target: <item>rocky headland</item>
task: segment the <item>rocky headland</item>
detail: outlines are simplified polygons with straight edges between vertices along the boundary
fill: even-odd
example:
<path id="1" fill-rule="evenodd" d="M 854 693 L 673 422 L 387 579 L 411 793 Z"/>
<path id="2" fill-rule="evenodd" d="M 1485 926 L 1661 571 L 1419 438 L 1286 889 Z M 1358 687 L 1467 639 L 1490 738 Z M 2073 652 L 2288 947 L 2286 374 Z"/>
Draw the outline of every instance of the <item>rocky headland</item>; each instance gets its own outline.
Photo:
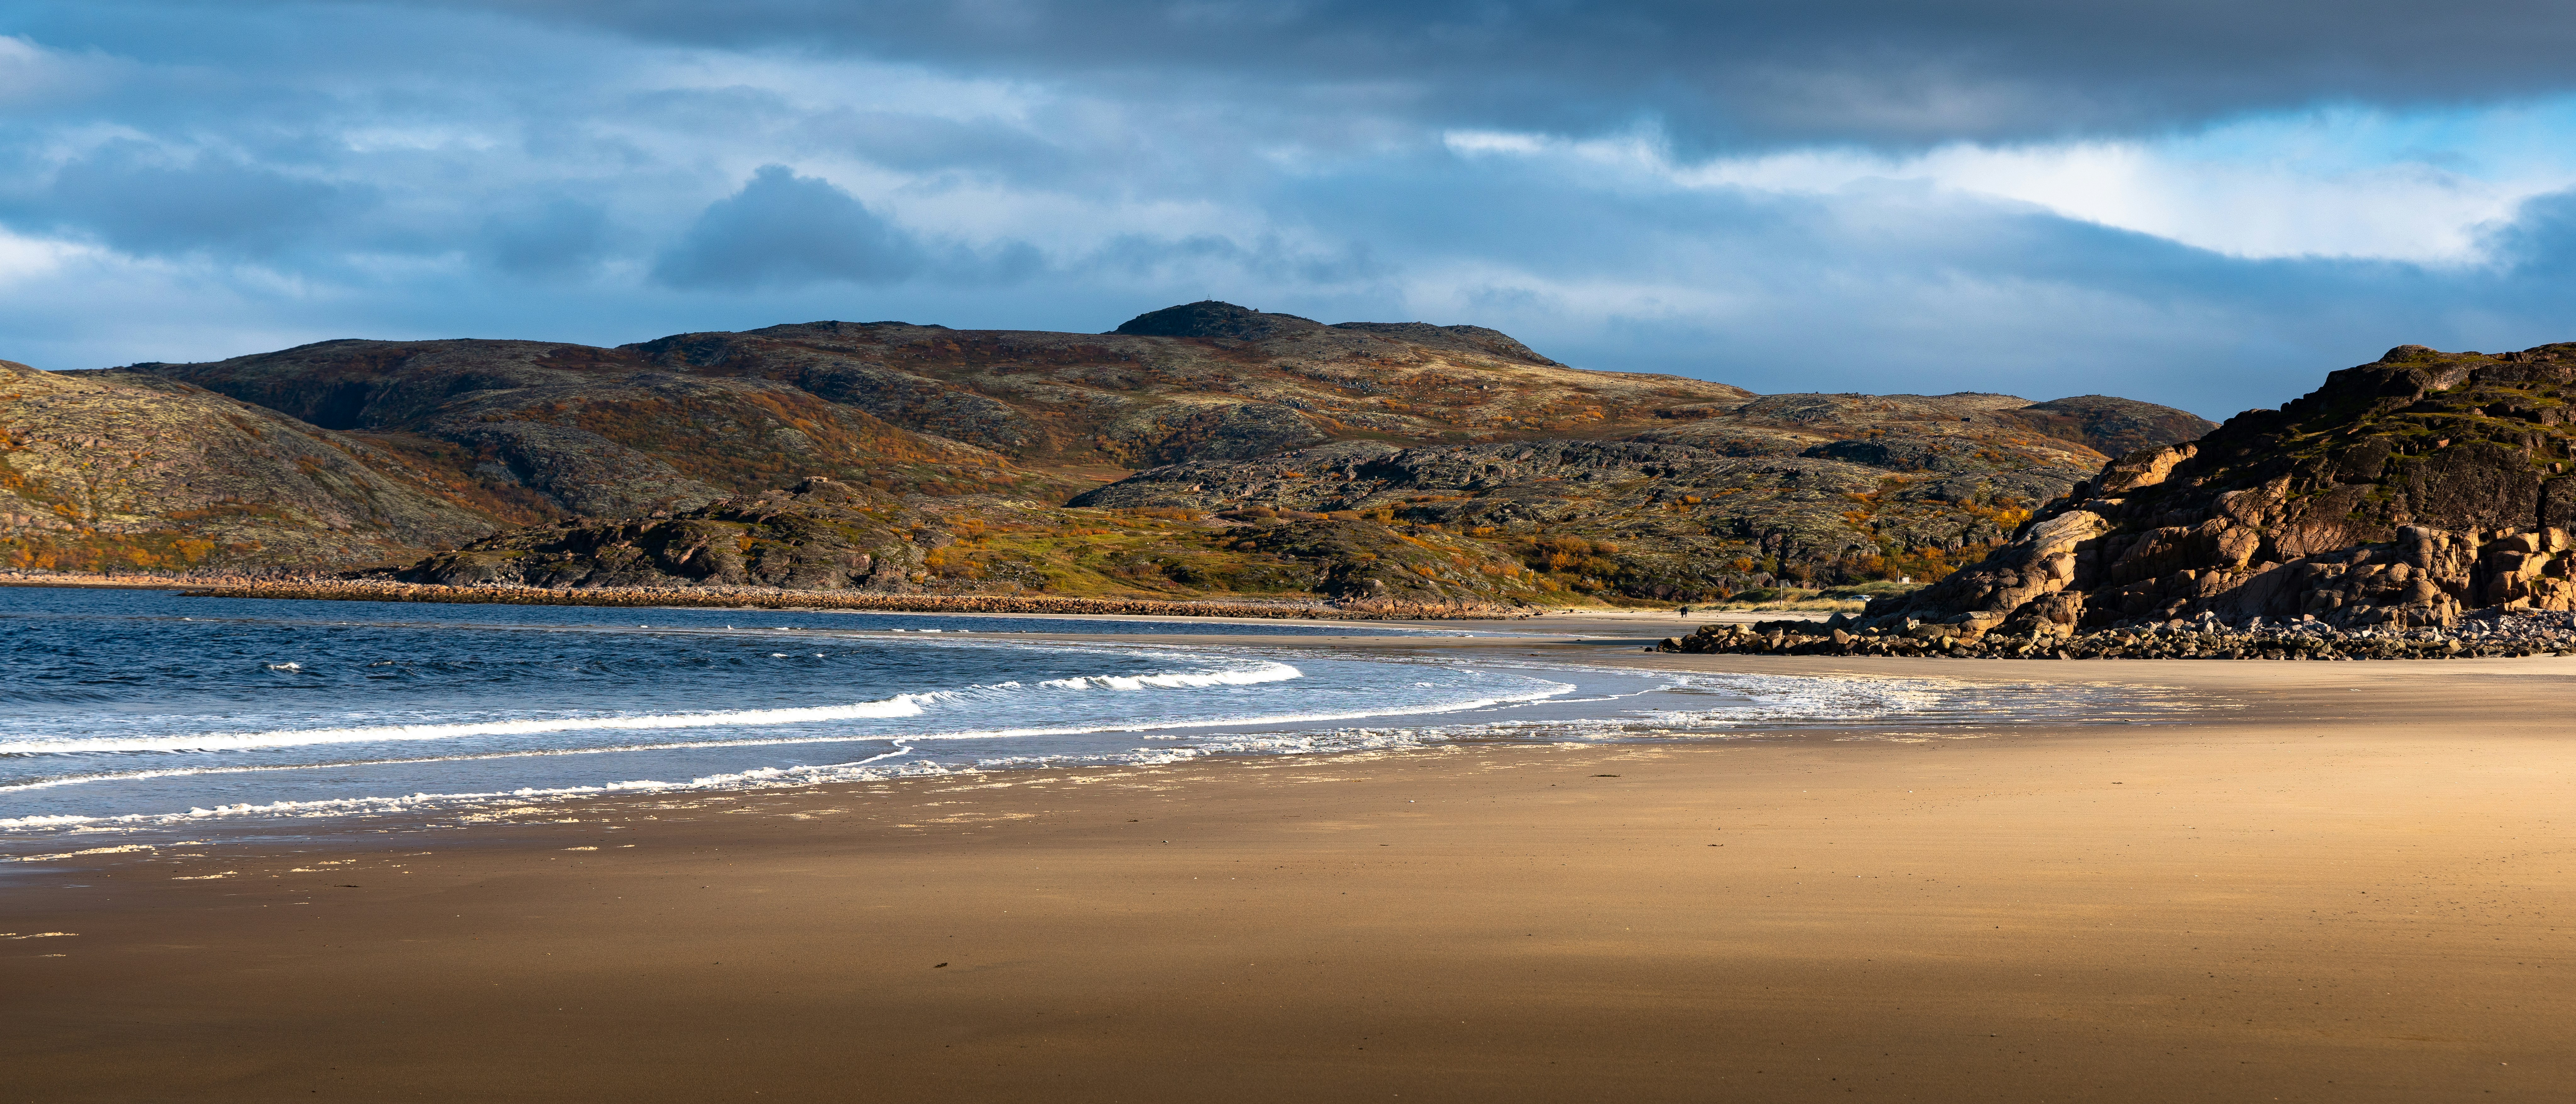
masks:
<path id="1" fill-rule="evenodd" d="M 2566 389 L 2576 382 L 2576 343 L 2499 354 L 2443 353 L 2421 346 L 2398 346 L 2377 362 L 2333 373 L 2319 389 L 2276 410 L 2246 411 L 2197 441 L 2131 451 L 2045 507 L 1991 556 L 1917 592 L 1874 601 L 1857 621 L 1825 627 L 1796 643 L 1715 630 L 1669 643 L 1676 650 L 1738 651 L 1806 648 L 1867 654 L 2152 655 L 2382 658 L 2564 650 L 2568 611 L 2576 608 L 2576 476 L 2568 473 L 2576 437 Z"/>

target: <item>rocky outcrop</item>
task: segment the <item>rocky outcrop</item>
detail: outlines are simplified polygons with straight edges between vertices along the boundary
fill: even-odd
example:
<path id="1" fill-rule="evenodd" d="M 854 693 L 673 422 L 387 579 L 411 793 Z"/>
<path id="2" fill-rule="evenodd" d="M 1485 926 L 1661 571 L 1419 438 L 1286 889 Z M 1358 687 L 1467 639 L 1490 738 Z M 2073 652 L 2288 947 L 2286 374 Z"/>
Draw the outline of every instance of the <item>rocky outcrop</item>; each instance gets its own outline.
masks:
<path id="1" fill-rule="evenodd" d="M 1839 460 L 1903 472 L 1960 473 L 2044 468 L 2076 471 L 2069 481 L 2097 469 L 2104 459 L 2144 444 L 2166 444 L 2195 438 L 2215 427 L 2201 418 L 2172 408 L 2090 396 L 2035 403 L 2015 396 L 1965 392 L 1942 395 L 1776 394 L 1726 406 L 1686 406 L 1659 411 L 1663 423 L 1635 436 L 1639 440 L 1688 445 L 1743 456 L 1801 456 Z"/>
<path id="2" fill-rule="evenodd" d="M 919 519 L 886 494 L 817 477 L 789 489 L 744 500 L 722 499 L 693 510 L 607 523 L 559 523 L 507 532 L 422 561 L 399 574 L 402 581 L 457 586 L 500 584 L 557 589 L 680 585 L 760 586 L 802 590 L 869 589 L 902 593 L 926 577 L 923 562 L 930 535 L 914 526 Z"/>
<path id="3" fill-rule="evenodd" d="M 1152 465 L 1189 461 L 1222 462 L 1251 460 L 1326 441 L 1329 436 L 1313 422 L 1287 406 L 1266 402 L 1189 401 L 1140 405 L 1106 423 L 1102 438 L 1115 444 L 1118 455 Z"/>
<path id="4" fill-rule="evenodd" d="M 1131 336 L 1177 337 L 1259 341 L 1293 331 L 1319 329 L 1323 324 L 1300 316 L 1267 313 L 1211 299 L 1150 312 L 1130 320 L 1113 330 L 1113 334 Z"/>
<path id="5" fill-rule="evenodd" d="M 2081 442 L 2108 456 L 2119 457 L 2135 450 L 2195 439 L 2216 427 L 2200 417 L 2168 407 L 2110 396 L 2088 395 L 2047 401 L 2003 412 L 2002 417 L 2051 438 Z"/>
<path id="6" fill-rule="evenodd" d="M 1716 449 L 1647 441 L 1542 441 L 1408 449 L 1377 442 L 1347 442 L 1239 463 L 1190 462 L 1151 470 L 1075 498 L 1078 507 L 1345 512 L 1499 540 L 1578 542 L 1585 547 L 1541 554 L 1536 563 L 1584 564 L 1571 581 L 1638 597 L 1687 601 L 1776 585 L 1793 569 L 1816 581 L 1839 582 L 1890 574 L 1889 558 L 1911 550 L 1979 548 L 2004 541 L 2030 506 L 2054 496 L 2087 472 L 2068 468 L 2028 468 L 1905 475 L 1870 464 L 1821 456 L 1740 456 Z"/>
<path id="7" fill-rule="evenodd" d="M 787 490 L 718 500 L 697 509 L 615 521 L 565 522 L 521 528 L 423 559 L 396 576 L 402 582 L 459 587 L 530 587 L 550 590 L 736 588 L 893 594 L 1020 593 L 1081 597 L 1116 594 L 1184 599 L 1253 595 L 1355 608 L 1509 607 L 1540 595 L 1534 575 L 1505 553 L 1471 540 L 1401 530 L 1374 520 L 1262 511 L 1209 517 L 1183 511 L 1103 512 L 1027 506 L 1005 511 L 991 504 L 930 503 L 823 478 L 810 478 Z"/>
<path id="8" fill-rule="evenodd" d="M 1868 623 L 1935 622 L 2023 635 L 2207 621 L 2238 626 L 2299 621 L 2341 628 L 2446 626 L 2472 610 L 2527 611 L 2576 609 L 2576 474 L 2576 432 L 2567 411 L 2576 381 L 2576 343 L 2495 355 L 2399 346 L 2377 362 L 2333 373 L 2322 388 L 2279 409 L 2246 411 L 2199 441 L 2136 450 L 2113 461 L 2034 518 L 2010 543 L 1983 561 L 1913 595 L 1872 603 Z"/>

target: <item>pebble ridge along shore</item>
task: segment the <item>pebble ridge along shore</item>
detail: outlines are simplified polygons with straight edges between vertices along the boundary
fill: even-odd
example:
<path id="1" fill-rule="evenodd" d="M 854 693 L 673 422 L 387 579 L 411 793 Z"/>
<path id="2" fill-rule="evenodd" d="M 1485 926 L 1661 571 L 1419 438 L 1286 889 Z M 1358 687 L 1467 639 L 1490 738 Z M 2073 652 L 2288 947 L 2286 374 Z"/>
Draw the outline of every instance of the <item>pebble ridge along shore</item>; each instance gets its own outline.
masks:
<path id="1" fill-rule="evenodd" d="M 649 587 L 562 589 L 518 586 L 455 586 L 374 580 L 265 582 L 189 589 L 182 596 L 195 597 L 629 607 L 672 607 L 859 610 L 926 613 L 1065 614 L 1367 621 L 1522 618 L 1531 611 L 1506 607 L 1367 602 L 1340 605 L 1092 598 L 1033 595 L 951 594 L 895 594 L 714 587 Z"/>
<path id="2" fill-rule="evenodd" d="M 2522 613 L 2483 611 L 2446 628 L 2392 629 L 2340 629 L 2312 619 L 2231 626 L 2209 619 L 2065 635 L 1981 633 L 1961 624 L 1914 623 L 1864 629 L 1840 615 L 1830 621 L 1767 621 L 1749 625 L 1708 625 L 1686 637 L 1666 639 L 1646 650 L 1698 654 L 1755 654 L 1930 657 L 1937 658 L 2343 660 L 2484 658 L 2576 654 L 2576 612 Z"/>

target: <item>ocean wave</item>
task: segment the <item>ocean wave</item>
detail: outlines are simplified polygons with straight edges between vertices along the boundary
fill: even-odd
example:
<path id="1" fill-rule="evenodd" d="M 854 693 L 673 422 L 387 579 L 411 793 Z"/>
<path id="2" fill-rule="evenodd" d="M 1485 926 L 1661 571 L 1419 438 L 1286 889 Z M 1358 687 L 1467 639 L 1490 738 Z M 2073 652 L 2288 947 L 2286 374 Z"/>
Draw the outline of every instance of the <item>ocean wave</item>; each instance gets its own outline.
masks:
<path id="1" fill-rule="evenodd" d="M 896 744 L 893 750 L 853 762 L 756 768 L 676 780 L 635 779 L 610 783 L 471 792 L 293 800 L 193 808 L 187 812 L 104 815 L 56 814 L 0 819 L 0 830 L 166 826 L 200 819 L 268 816 L 298 818 L 402 813 L 512 801 L 548 801 L 607 795 L 779 788 L 945 774 L 1030 765 L 1157 765 L 1222 754 L 1295 754 L 1411 747 L 1439 737 L 1430 729 L 1265 732 L 1223 736 L 1193 746 L 1131 749 L 1125 751 L 989 757 L 970 763 L 917 762 L 888 766 L 882 760 L 917 752 L 923 744 L 1123 731 L 1151 732 L 1198 728 L 1303 724 L 1488 709 L 1543 701 L 1573 689 L 1571 684 L 1546 682 L 1530 690 L 1463 701 L 1364 711 L 1198 719 L 1150 724 L 972 730 L 872 737 L 846 736 L 694 742 L 686 744 L 533 751 L 383 762 L 387 765 L 533 756 L 664 751 L 880 740 Z M 180 768 L 172 770 L 45 780 L 22 788 L 45 788 L 82 782 L 211 773 L 246 773 L 264 768 Z M 282 770 L 378 765 L 371 763 L 281 765 Z"/>
<path id="2" fill-rule="evenodd" d="M 460 793 L 416 793 L 408 795 L 310 799 L 195 807 L 183 813 L 142 813 L 88 816 L 59 814 L 0 819 L 0 831 L 46 828 L 98 829 L 109 826 L 153 826 L 238 817 L 312 818 L 370 814 L 381 815 L 424 809 L 515 802 L 531 803 L 585 797 L 715 789 L 755 789 L 804 786 L 829 781 L 861 781 L 970 772 L 974 769 L 923 763 L 876 767 L 864 762 L 814 767 L 768 768 L 699 777 L 685 782 L 636 780 L 590 785 L 539 787 Z M 910 749 L 899 748 L 887 755 L 906 754 Z"/>
<path id="3" fill-rule="evenodd" d="M 880 700 L 836 705 L 579 717 L 538 718 L 138 736 L 0 738 L 0 758 L 68 754 L 179 752 L 233 752 L 322 745 L 420 741 L 590 731 L 631 731 L 804 724 L 838 721 L 916 717 L 940 703 L 990 699 L 1025 689 L 1014 681 L 959 689 L 900 694 Z M 1259 661 L 1232 668 L 1125 675 L 1082 676 L 1040 683 L 1050 689 L 1177 689 L 1272 683 L 1304 677 L 1299 669 L 1282 663 Z"/>
<path id="4" fill-rule="evenodd" d="M 1130 691 L 1151 688 L 1200 688 L 1218 686 L 1255 685 L 1296 679 L 1303 676 L 1299 669 L 1286 664 L 1266 661 L 1245 669 L 1192 672 L 1169 672 L 1130 676 L 1086 676 L 1042 681 L 1039 685 L 1050 688 L 1075 690 L 1104 689 Z"/>
<path id="5" fill-rule="evenodd" d="M 919 716 L 925 704 L 951 696 L 947 691 L 922 694 L 899 694 L 887 699 L 842 705 L 619 716 L 529 719 L 126 737 L 56 738 L 0 743 L 0 755 L 17 756 L 90 753 L 239 751 L 316 745 L 439 740 L 468 737 L 582 731 L 685 729 L 728 726 L 794 724 L 841 720 Z"/>
<path id="6" fill-rule="evenodd" d="M 0 784 L 0 794 L 106 782 L 126 782 L 170 778 L 388 766 L 430 765 L 517 759 L 875 742 L 926 744 L 1125 732 L 1151 733 L 1359 720 L 1430 713 L 1467 712 L 1548 700 L 1571 688 L 1563 683 L 1544 683 L 1542 687 L 1518 694 L 1349 712 L 1218 716 L 1158 722 L 959 730 L 890 734 L 847 734 L 771 737 L 500 751 L 473 754 L 238 766 L 192 766 L 79 774 Z M 1287 736 L 1267 734 L 1246 739 L 1279 740 Z M 0 828 L 16 823 L 0 819 Z"/>

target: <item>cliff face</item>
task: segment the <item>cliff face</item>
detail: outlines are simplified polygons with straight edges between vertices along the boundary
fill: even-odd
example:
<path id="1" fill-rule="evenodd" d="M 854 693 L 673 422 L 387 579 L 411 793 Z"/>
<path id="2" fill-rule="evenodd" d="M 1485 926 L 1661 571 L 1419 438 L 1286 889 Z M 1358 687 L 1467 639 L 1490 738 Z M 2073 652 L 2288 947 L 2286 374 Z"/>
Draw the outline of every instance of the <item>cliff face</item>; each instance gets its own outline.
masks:
<path id="1" fill-rule="evenodd" d="M 2569 528 L 2576 528 L 2576 425 L 2568 404 L 2576 377 L 2576 342 L 2495 355 L 2400 346 L 2377 362 L 2332 373 L 2323 387 L 2282 408 L 2241 413 L 2199 441 L 2129 452 L 2040 513 L 2018 538 L 1981 563 L 1915 595 L 1873 603 L 1868 615 L 1881 623 L 1901 617 L 2021 630 L 2086 628 L 2209 617 L 2230 622 L 2311 618 L 2340 627 L 2448 625 L 2467 609 L 2576 609 Z"/>
<path id="2" fill-rule="evenodd" d="M 126 373 L 55 374 L 0 360 L 0 568 L 47 570 L 161 570 L 285 563 L 346 567 L 403 559 L 479 536 L 512 508 L 508 502 L 479 502 L 410 457 L 173 381 Z"/>

